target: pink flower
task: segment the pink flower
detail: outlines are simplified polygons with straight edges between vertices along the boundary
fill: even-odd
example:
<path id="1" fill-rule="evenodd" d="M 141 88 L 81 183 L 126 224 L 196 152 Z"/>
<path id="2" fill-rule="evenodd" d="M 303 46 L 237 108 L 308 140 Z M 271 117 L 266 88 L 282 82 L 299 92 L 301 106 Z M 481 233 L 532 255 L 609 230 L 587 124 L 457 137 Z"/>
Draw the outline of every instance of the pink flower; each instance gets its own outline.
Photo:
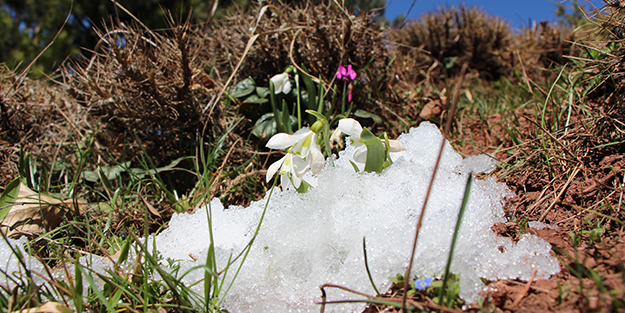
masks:
<path id="1" fill-rule="evenodd" d="M 347 80 L 348 79 L 353 81 L 356 77 L 357 76 L 356 72 L 352 69 L 352 65 L 351 64 L 346 68 L 342 65 L 339 66 L 339 70 L 337 72 L 337 79 L 343 80 Z"/>

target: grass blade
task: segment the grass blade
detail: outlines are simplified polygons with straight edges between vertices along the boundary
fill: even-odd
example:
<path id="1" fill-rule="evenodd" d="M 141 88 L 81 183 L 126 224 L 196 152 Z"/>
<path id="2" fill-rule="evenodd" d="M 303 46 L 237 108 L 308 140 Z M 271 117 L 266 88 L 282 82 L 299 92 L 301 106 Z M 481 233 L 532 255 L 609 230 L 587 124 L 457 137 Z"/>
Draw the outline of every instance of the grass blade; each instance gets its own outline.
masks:
<path id="1" fill-rule="evenodd" d="M 470 195 L 471 188 L 473 179 L 472 173 L 470 173 L 467 179 L 465 190 L 461 207 L 458 216 L 452 239 L 451 245 L 447 262 L 446 264 L 442 287 L 439 289 L 439 293 L 438 297 L 439 299 L 438 304 L 443 306 L 443 296 L 449 276 L 450 268 L 452 261 L 453 254 L 459 231 L 462 221 L 463 216 L 467 206 Z"/>
<path id="2" fill-rule="evenodd" d="M 74 287 L 72 291 L 72 295 L 74 302 L 76 312 L 82 312 L 83 287 L 82 278 L 81 266 L 78 260 L 76 260 L 76 264 L 74 267 Z"/>
<path id="3" fill-rule="evenodd" d="M 377 288 L 372 278 L 368 263 L 367 253 L 366 246 L 366 241 L 364 236 L 363 239 L 363 250 L 365 265 L 368 276 L 372 286 L 378 296 L 380 295 L 380 293 Z"/>
<path id="4" fill-rule="evenodd" d="M 19 193 L 20 187 L 20 177 L 17 177 L 10 182 L 5 189 L 0 197 L 0 219 L 4 219 L 17 199 Z"/>
<path id="5" fill-rule="evenodd" d="M 106 310 L 110 313 L 116 313 L 116 311 L 112 304 L 111 304 L 99 289 L 99 287 L 94 283 L 92 275 L 88 275 L 90 274 L 83 272 L 86 270 L 77 262 L 75 265 L 78 271 L 82 274 L 89 284 L 90 287 L 93 292 L 99 300 L 101 304 L 103 304 L 106 308 Z"/>

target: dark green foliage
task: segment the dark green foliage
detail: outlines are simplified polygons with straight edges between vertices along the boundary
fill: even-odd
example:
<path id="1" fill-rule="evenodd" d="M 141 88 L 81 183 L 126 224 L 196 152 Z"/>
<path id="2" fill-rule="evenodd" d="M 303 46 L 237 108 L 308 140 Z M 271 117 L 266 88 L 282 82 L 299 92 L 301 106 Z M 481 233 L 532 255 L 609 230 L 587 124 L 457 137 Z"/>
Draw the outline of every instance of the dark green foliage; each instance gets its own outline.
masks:
<path id="1" fill-rule="evenodd" d="M 51 0 L 47 1 L 27 0 L 23 1 L 7 0 L 0 0 L 0 61 L 6 62 L 11 69 L 21 63 L 23 68 L 33 60 L 55 36 L 60 31 L 53 45 L 44 52 L 35 66 L 35 74 L 41 71 L 47 73 L 51 72 L 67 58 L 76 58 L 83 48 L 88 50 L 93 49 L 99 39 L 93 27 L 100 28 L 103 22 L 108 22 L 112 19 L 128 24 L 134 19 L 115 5 L 113 1 L 65 0 Z M 134 15 L 144 24 L 152 29 L 161 29 L 171 26 L 168 22 L 168 10 L 172 13 L 175 21 L 184 21 L 193 8 L 193 22 L 205 22 L 208 18 L 213 4 L 206 1 L 194 0 L 145 0 L 141 1 L 118 1 L 121 5 Z M 234 1 L 225 1 L 222 6 L 243 2 L 246 6 L 248 1 Z M 66 17 L 68 21 L 63 28 Z"/>

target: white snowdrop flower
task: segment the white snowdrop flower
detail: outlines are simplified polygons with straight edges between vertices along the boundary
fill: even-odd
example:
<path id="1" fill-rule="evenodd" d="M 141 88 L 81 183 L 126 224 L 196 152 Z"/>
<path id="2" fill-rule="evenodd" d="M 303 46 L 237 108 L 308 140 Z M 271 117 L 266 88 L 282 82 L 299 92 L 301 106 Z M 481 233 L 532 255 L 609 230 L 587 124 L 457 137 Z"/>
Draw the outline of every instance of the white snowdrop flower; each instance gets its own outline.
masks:
<path id="1" fill-rule="evenodd" d="M 272 84 L 273 82 L 274 88 L 274 93 L 277 94 L 281 93 L 288 94 L 291 90 L 291 83 L 289 79 L 289 77 L 287 73 L 283 73 L 275 75 L 271 79 Z"/>
<path id="2" fill-rule="evenodd" d="M 360 136 L 363 129 L 359 122 L 354 119 L 350 118 L 340 119 L 339 122 L 338 129 L 349 136 L 350 144 L 358 148 L 354 154 L 353 159 L 355 162 L 364 163 L 366 162 L 367 154 L 367 148 L 363 141 L 361 140 Z M 388 150 L 390 152 L 399 152 L 405 150 L 405 147 L 397 140 L 388 140 L 389 145 Z"/>
<path id="3" fill-rule="evenodd" d="M 300 157 L 291 153 L 287 153 L 284 157 L 271 165 L 268 169 L 266 178 L 267 182 L 277 173 L 280 175 L 281 183 L 284 189 L 288 189 L 291 184 L 297 189 L 301 184 L 303 174 L 308 170 L 308 166 L 304 160 Z"/>
<path id="4" fill-rule="evenodd" d="M 317 174 L 324 166 L 324 158 L 319 146 L 316 133 L 307 128 L 302 128 L 294 134 L 279 133 L 270 138 L 266 146 L 272 149 L 288 149 L 286 155 L 269 167 L 266 178 L 267 182 L 278 172 L 281 176 L 281 182 L 286 189 L 287 183 L 290 180 L 297 189 L 301 185 L 302 177 L 309 169 L 313 174 Z"/>
<path id="5" fill-rule="evenodd" d="M 364 163 L 366 162 L 367 148 L 363 141 L 360 139 L 360 135 L 362 132 L 362 127 L 359 122 L 354 119 L 350 118 L 347 118 L 339 120 L 338 129 L 349 136 L 350 144 L 356 147 L 357 149 L 353 156 L 354 162 Z"/>

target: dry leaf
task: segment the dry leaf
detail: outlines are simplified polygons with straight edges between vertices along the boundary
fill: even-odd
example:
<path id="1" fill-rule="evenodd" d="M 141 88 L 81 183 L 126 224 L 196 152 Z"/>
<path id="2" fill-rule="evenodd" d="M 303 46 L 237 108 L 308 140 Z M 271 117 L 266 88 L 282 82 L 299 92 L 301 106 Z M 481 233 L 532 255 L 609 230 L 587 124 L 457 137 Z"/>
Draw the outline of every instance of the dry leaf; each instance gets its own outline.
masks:
<path id="1" fill-rule="evenodd" d="M 57 302 L 49 302 L 39 307 L 21 310 L 19 311 L 14 311 L 11 313 L 62 313 L 73 312 L 73 311 Z"/>
<path id="2" fill-rule="evenodd" d="M 471 104 L 472 102 L 473 104 L 474 99 L 473 101 L 473 96 L 470 90 L 468 89 L 466 89 L 464 93 L 465 93 L 465 95 Z"/>
<path id="3" fill-rule="evenodd" d="M 447 99 L 441 98 L 436 98 L 438 99 L 433 99 L 428 102 L 421 111 L 419 115 L 422 119 L 428 120 L 432 118 L 432 117 L 436 117 L 440 116 L 443 110 L 443 102 Z"/>
<path id="4" fill-rule="evenodd" d="M 37 193 L 24 184 L 20 182 L 18 197 L 5 218 L 1 221 L 0 230 L 6 233 L 7 236 L 12 237 L 24 233 L 39 233 L 44 231 L 44 220 L 45 222 L 45 229 L 49 230 L 58 226 L 63 220 L 64 215 L 76 205 L 72 199 L 59 199 L 43 194 Z M 80 200 L 77 204 L 81 213 L 87 203 Z"/>
<path id="5" fill-rule="evenodd" d="M 156 216 L 161 217 L 158 211 L 141 195 L 139 195 L 142 201 L 146 206 L 150 212 Z"/>

